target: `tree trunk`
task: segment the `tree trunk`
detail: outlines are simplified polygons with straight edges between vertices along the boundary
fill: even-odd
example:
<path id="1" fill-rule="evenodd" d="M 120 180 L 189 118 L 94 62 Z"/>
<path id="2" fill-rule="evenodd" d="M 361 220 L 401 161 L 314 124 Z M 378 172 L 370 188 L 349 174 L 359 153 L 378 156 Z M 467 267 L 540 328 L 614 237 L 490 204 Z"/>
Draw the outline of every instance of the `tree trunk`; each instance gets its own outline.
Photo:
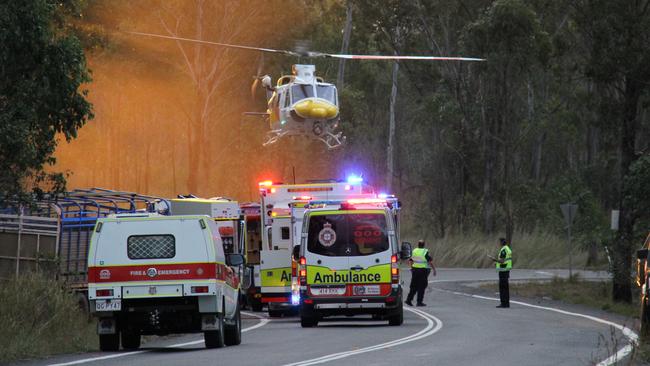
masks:
<path id="1" fill-rule="evenodd" d="M 619 195 L 620 209 L 620 216 L 619 229 L 615 242 L 614 253 L 613 300 L 631 303 L 632 298 L 631 285 L 632 247 L 634 238 L 634 226 L 635 220 L 629 200 L 625 200 L 626 185 L 625 178 L 628 174 L 631 166 L 637 158 L 635 147 L 636 134 L 638 123 L 638 105 L 641 93 L 641 89 L 633 75 L 627 75 L 626 80 L 625 98 L 621 136 L 621 163 L 620 178 L 621 186 Z"/>
<path id="2" fill-rule="evenodd" d="M 392 67 L 392 85 L 389 106 L 389 134 L 387 148 L 387 167 L 386 188 L 390 193 L 392 190 L 392 184 L 394 172 L 394 154 L 395 132 L 395 107 L 398 89 L 398 77 L 399 63 L 395 60 Z"/>
<path id="3" fill-rule="evenodd" d="M 344 29 L 342 45 L 341 50 L 341 54 L 347 54 L 349 48 L 349 44 L 351 35 L 352 25 L 352 0 L 346 0 L 346 20 Z M 337 84 L 336 85 L 339 90 L 343 90 L 344 82 L 345 65 L 346 59 L 340 59 L 339 64 L 337 80 Z"/>

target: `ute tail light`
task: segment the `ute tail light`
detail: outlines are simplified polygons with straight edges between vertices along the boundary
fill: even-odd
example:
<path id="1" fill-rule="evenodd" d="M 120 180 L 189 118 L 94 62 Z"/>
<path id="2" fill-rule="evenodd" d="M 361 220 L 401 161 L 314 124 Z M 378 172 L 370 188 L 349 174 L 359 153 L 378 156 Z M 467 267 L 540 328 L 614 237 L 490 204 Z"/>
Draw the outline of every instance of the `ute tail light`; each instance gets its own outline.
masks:
<path id="1" fill-rule="evenodd" d="M 113 296 L 113 289 L 100 289 L 96 290 L 96 297 L 106 297 Z"/>
<path id="2" fill-rule="evenodd" d="M 398 258 L 396 254 L 391 255 L 391 283 L 394 284 L 398 284 L 399 282 L 399 265 Z"/>
<path id="3" fill-rule="evenodd" d="M 207 287 L 209 286 L 192 286 L 191 289 L 191 293 L 208 293 L 209 288 Z"/>

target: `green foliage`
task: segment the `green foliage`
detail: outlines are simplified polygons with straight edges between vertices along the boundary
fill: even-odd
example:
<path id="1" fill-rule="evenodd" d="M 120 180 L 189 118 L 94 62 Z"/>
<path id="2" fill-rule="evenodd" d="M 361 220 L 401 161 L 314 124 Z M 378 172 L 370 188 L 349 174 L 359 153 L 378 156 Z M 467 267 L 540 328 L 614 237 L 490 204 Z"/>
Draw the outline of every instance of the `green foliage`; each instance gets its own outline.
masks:
<path id="1" fill-rule="evenodd" d="M 98 343 L 94 323 L 89 321 L 87 315 L 79 307 L 76 297 L 65 289 L 63 283 L 47 278 L 43 275 L 33 273 L 24 275 L 19 278 L 0 283 L 0 326 L 3 330 L 0 334 L 0 342 L 3 346 L 0 352 L 0 362 L 14 361 L 20 359 L 63 353 L 86 351 L 96 349 Z"/>
<path id="2" fill-rule="evenodd" d="M 29 189 L 43 186 L 52 189 L 61 189 L 64 182 L 63 175 L 44 171 L 44 166 L 54 164 L 53 153 L 57 144 L 57 134 L 61 135 L 68 141 L 76 137 L 77 131 L 92 116 L 91 106 L 86 99 L 86 91 L 81 90 L 83 84 L 90 81 L 82 48 L 76 38 L 66 33 L 64 24 L 66 13 L 74 9 L 73 3 L 41 0 L 4 1 L 0 6 L 0 64 L 0 134 L 0 196 L 19 194 Z"/>
<path id="3" fill-rule="evenodd" d="M 637 160 L 630 168 L 630 172 L 625 179 L 625 183 L 624 200 L 627 201 L 626 205 L 632 209 L 637 220 L 636 225 L 636 234 L 637 242 L 641 243 L 650 230 L 650 201 L 646 198 L 650 196 L 650 155 L 646 154 Z M 639 199 L 642 197 L 645 199 Z"/>

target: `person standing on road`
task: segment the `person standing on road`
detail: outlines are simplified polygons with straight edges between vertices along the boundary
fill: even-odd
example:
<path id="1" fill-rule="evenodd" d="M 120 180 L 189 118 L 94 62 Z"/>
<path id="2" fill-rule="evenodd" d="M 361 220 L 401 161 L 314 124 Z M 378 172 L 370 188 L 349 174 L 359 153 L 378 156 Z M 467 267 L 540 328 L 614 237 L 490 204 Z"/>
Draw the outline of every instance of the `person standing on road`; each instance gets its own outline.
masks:
<path id="1" fill-rule="evenodd" d="M 409 292 L 405 303 L 410 306 L 413 306 L 412 301 L 415 294 L 417 293 L 417 306 L 427 306 L 423 302 L 424 293 L 428 285 L 428 275 L 432 269 L 434 277 L 436 274 L 436 270 L 433 264 L 432 259 L 428 252 L 428 249 L 424 248 L 425 244 L 424 240 L 418 240 L 418 247 L 413 250 L 411 258 L 409 260 L 412 270 L 412 275 Z"/>
<path id="2" fill-rule="evenodd" d="M 505 237 L 499 239 L 500 248 L 497 257 L 489 257 L 494 261 L 499 277 L 499 284 L 500 304 L 496 308 L 510 308 L 509 299 L 509 275 L 512 268 L 512 252 Z"/>

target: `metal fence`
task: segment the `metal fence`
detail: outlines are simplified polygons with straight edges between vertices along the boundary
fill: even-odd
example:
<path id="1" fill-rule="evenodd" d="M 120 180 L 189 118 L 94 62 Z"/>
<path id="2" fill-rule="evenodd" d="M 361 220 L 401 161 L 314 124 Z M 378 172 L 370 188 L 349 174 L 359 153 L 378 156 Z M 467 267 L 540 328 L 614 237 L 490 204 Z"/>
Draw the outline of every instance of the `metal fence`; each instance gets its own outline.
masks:
<path id="1" fill-rule="evenodd" d="M 0 279 L 5 279 L 29 271 L 48 270 L 74 288 L 85 288 L 87 279 L 87 267 L 88 249 L 93 229 L 98 219 L 112 214 L 142 212 L 163 212 L 169 208 L 169 203 L 161 198 L 133 193 L 96 188 L 75 190 L 62 195 L 47 198 L 28 208 L 7 206 L 0 215 Z"/>
<path id="2" fill-rule="evenodd" d="M 58 254 L 60 230 L 59 219 L 55 217 L 46 217 L 23 215 L 0 214 L 0 279 L 7 279 L 25 272 L 52 268 Z"/>

